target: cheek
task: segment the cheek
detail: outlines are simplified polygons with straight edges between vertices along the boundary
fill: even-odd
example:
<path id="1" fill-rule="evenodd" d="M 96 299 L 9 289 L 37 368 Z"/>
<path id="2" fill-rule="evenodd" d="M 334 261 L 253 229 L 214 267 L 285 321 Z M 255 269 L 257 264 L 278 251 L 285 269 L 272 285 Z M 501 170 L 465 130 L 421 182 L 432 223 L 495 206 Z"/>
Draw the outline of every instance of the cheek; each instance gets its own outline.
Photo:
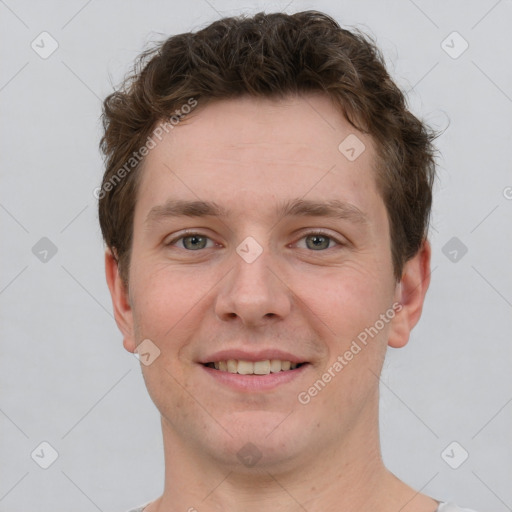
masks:
<path id="1" fill-rule="evenodd" d="M 388 331 L 390 326 L 390 320 L 384 322 L 380 319 L 392 306 L 393 295 L 389 277 L 380 273 L 376 267 L 360 266 L 353 264 L 343 268 L 321 280 L 311 279 L 308 288 L 317 290 L 314 300 L 308 304 L 329 327 L 328 334 L 324 339 L 329 355 L 319 369 L 319 374 L 329 379 L 328 389 L 326 393 L 319 393 L 318 407 L 329 407 L 336 418 L 366 402 L 379 384 L 374 375 L 379 375 L 386 352 Z M 321 281 L 324 286 L 318 286 Z"/>
<path id="2" fill-rule="evenodd" d="M 320 318 L 339 336 L 345 339 L 349 335 L 375 321 L 389 306 L 393 296 L 391 283 L 389 278 L 380 272 L 376 266 L 348 263 L 344 267 L 322 275 L 311 275 L 307 278 L 301 277 L 301 295 Z"/>
<path id="3" fill-rule="evenodd" d="M 172 337 L 172 330 L 179 327 L 181 330 L 186 323 L 187 315 L 192 314 L 194 309 L 200 307 L 200 301 L 208 288 L 183 271 L 172 272 L 164 266 L 152 266 L 148 264 L 141 264 L 140 270 L 135 268 L 133 274 L 133 307 L 136 330 L 141 336 L 159 341 Z"/>
<path id="4" fill-rule="evenodd" d="M 389 323 L 380 321 L 380 316 L 391 308 L 393 298 L 391 280 L 384 269 L 379 269 L 377 265 L 370 265 L 354 262 L 323 276 L 309 277 L 305 290 L 315 290 L 314 295 L 309 297 L 307 304 L 328 328 L 323 331 L 328 356 L 319 372 L 328 372 L 330 367 L 336 376 L 333 380 L 337 382 L 324 397 L 336 394 L 336 402 L 342 407 L 348 407 L 351 401 L 365 396 L 373 390 L 376 384 L 373 373 L 378 375 L 386 352 Z"/>

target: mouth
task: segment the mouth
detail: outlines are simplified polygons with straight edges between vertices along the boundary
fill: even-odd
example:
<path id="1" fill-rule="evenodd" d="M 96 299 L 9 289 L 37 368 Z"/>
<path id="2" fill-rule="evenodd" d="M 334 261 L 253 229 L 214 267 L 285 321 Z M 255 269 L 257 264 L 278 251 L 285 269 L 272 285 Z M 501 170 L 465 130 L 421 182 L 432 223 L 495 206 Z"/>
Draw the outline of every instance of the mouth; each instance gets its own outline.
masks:
<path id="1" fill-rule="evenodd" d="M 307 362 L 297 363 L 286 360 L 270 359 L 271 360 L 253 361 L 229 359 L 230 360 L 224 360 L 204 363 L 204 366 L 222 372 L 243 375 L 257 375 L 259 376 L 293 371 L 298 369 L 303 366 L 308 364 Z"/>

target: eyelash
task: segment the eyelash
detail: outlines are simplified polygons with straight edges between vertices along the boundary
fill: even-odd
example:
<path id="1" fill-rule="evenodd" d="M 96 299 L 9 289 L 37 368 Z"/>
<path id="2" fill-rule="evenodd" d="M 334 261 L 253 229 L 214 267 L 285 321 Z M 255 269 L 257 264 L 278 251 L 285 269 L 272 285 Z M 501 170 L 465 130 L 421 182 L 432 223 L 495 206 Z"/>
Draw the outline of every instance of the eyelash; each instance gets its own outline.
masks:
<path id="1" fill-rule="evenodd" d="M 347 244 L 332 236 L 331 234 L 320 229 L 304 233 L 299 240 L 303 240 L 302 239 L 312 235 L 320 235 L 325 237 L 334 242 L 339 246 L 343 246 L 347 245 Z M 211 238 L 199 232 L 193 231 L 186 231 L 178 237 L 174 238 L 165 244 L 165 246 L 172 246 L 177 242 L 185 238 L 196 236 L 204 237 L 211 240 Z M 190 252 L 195 252 L 197 251 L 190 250 L 183 248 L 183 250 Z M 324 249 L 319 251 L 310 251 L 313 252 L 322 252 L 328 250 Z M 334 247 L 329 247 L 328 249 L 332 249 Z M 201 249 L 196 250 L 200 251 Z"/>

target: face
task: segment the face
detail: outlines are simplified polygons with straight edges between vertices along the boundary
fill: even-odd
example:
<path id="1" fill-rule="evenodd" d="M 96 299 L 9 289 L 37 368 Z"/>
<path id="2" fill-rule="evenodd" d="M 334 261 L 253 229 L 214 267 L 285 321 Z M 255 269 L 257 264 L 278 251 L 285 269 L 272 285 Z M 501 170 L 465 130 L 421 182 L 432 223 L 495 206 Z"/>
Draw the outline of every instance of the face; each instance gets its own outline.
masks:
<path id="1" fill-rule="evenodd" d="M 118 278 L 112 273 L 109 281 L 116 305 L 116 319 L 124 335 L 126 348 L 131 351 L 145 339 L 161 354 L 142 370 L 149 393 L 162 415 L 164 435 L 189 451 L 225 465 L 240 465 L 244 453 L 261 458 L 258 465 L 295 464 L 352 441 L 352 446 L 376 425 L 378 379 L 387 344 L 392 337 L 399 346 L 411 325 L 407 305 L 397 306 L 403 291 L 393 276 L 387 212 L 375 184 L 376 153 L 371 139 L 355 130 L 337 111 L 326 96 L 312 95 L 276 101 L 248 98 L 215 102 L 197 110 L 164 137 L 146 158 L 136 204 L 128 295 L 123 306 Z M 357 137 L 365 149 L 357 158 L 340 143 L 348 136 Z"/>

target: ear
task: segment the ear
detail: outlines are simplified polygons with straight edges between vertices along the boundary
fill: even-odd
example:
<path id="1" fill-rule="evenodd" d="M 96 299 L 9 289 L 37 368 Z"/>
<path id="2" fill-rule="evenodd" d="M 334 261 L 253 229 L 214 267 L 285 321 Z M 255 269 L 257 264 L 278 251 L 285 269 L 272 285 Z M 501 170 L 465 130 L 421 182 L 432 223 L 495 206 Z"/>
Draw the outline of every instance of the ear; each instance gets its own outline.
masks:
<path id="1" fill-rule="evenodd" d="M 123 336 L 123 344 L 126 350 L 133 353 L 136 347 L 133 325 L 133 319 L 132 310 L 127 289 L 120 276 L 119 272 L 118 263 L 111 250 L 108 247 L 105 253 L 105 269 L 107 282 L 111 295 L 116 323 Z"/>
<path id="2" fill-rule="evenodd" d="M 401 280 L 396 286 L 395 297 L 395 301 L 401 304 L 402 308 L 398 310 L 392 322 L 388 341 L 388 345 L 394 348 L 400 348 L 406 345 L 409 339 L 410 333 L 419 320 L 421 314 L 426 293 L 430 283 L 430 273 L 431 247 L 428 240 L 424 240 L 419 250 L 415 256 L 406 262 Z"/>

